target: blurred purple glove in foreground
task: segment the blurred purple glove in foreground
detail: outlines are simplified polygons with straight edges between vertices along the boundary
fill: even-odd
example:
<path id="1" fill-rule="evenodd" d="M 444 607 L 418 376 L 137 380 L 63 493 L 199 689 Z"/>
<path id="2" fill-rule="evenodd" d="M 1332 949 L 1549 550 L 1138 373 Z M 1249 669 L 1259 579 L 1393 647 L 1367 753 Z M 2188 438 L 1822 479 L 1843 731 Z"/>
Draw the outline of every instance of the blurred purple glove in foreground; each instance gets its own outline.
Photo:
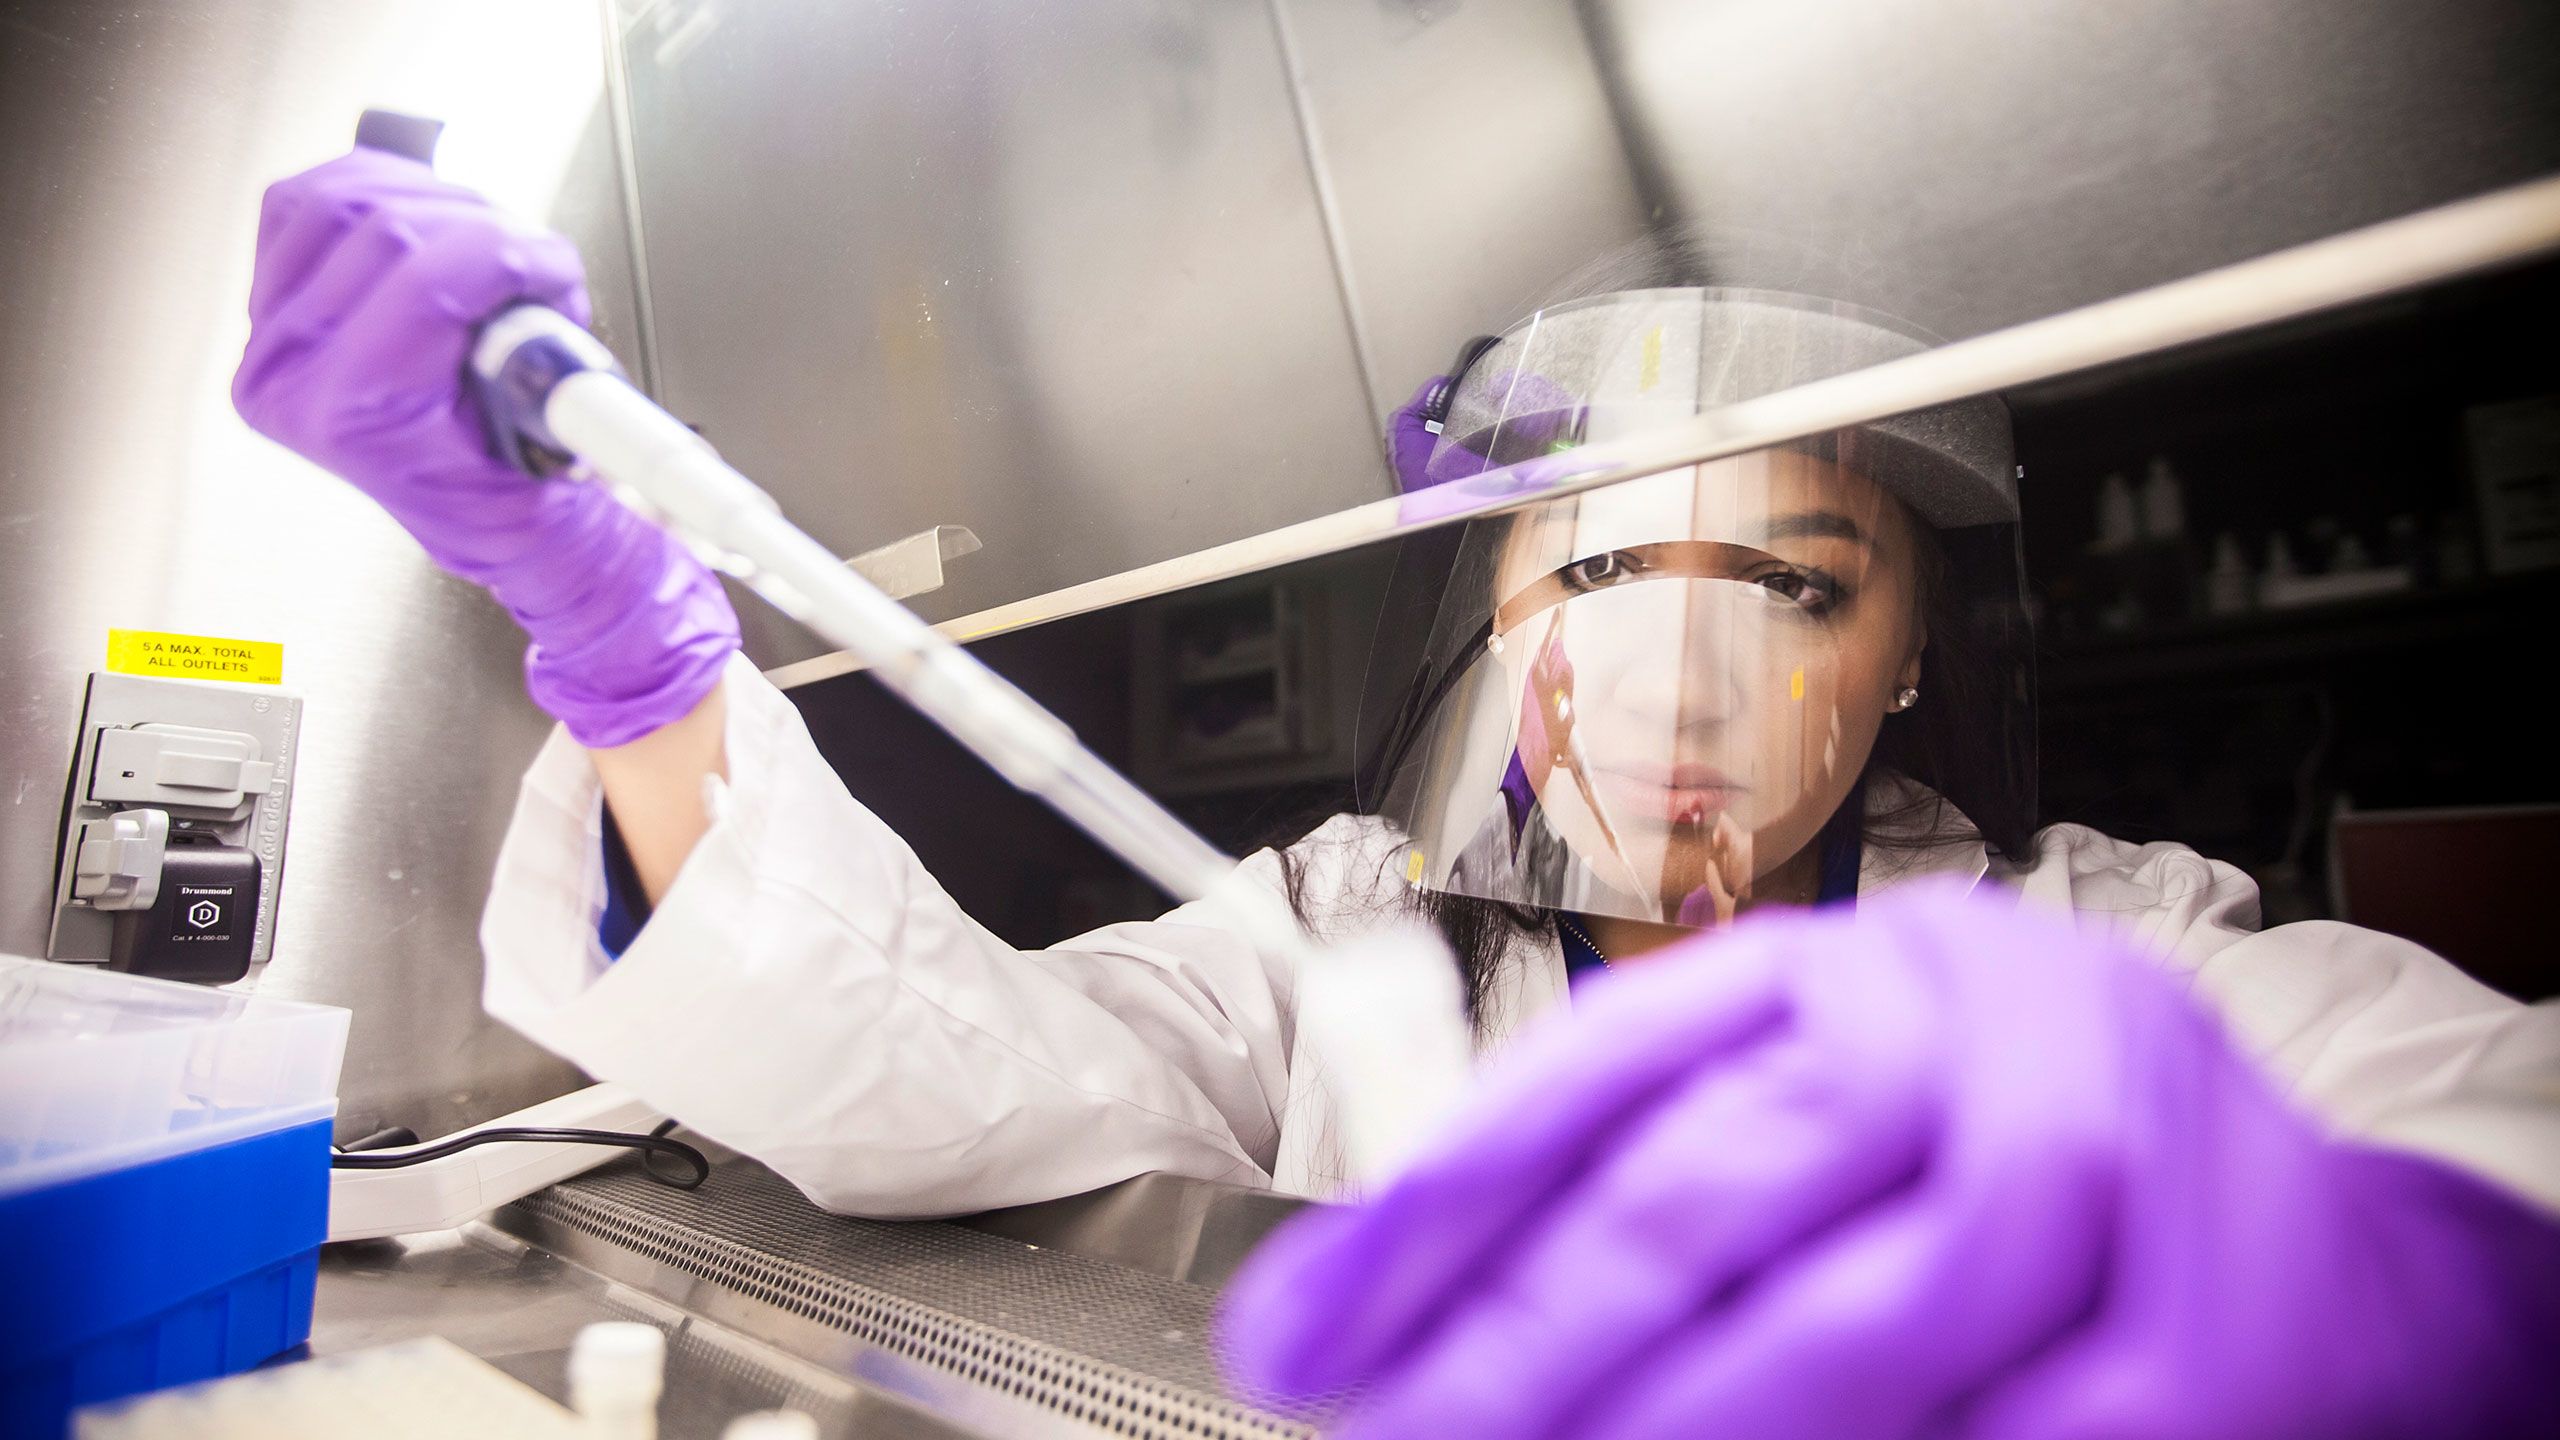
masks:
<path id="1" fill-rule="evenodd" d="M 2292 1109 L 2165 972 L 2000 897 L 1918 887 L 1851 912 L 1768 914 L 1586 988 L 1571 1015 L 1525 1037 L 1446 1138 L 1372 1204 L 1307 1213 L 1278 1234 L 1230 1288 L 1221 1325 L 1230 1367 L 1247 1392 L 1292 1403 L 1362 1387 L 1335 1436 L 2079 1436 L 2560 1434 L 2560 1221 L 2461 1172 L 2422 1158 L 2336 1142 Z"/>
<path id="2" fill-rule="evenodd" d="M 269 188 L 262 211 L 250 308 L 252 328 L 232 398 L 249 425 L 357 485 L 409 529 L 441 567 L 490 589 L 532 639 L 525 667 L 532 698 L 591 748 L 627 743 L 689 712 L 714 687 L 739 638 L 736 618 L 716 578 L 675 539 L 621 505 L 602 487 L 560 479 L 537 481 L 494 459 L 462 377 L 477 324 L 522 300 L 550 304 L 583 324 L 589 315 L 577 253 L 564 237 L 519 226 L 474 193 L 439 181 L 424 163 L 362 148 Z"/>

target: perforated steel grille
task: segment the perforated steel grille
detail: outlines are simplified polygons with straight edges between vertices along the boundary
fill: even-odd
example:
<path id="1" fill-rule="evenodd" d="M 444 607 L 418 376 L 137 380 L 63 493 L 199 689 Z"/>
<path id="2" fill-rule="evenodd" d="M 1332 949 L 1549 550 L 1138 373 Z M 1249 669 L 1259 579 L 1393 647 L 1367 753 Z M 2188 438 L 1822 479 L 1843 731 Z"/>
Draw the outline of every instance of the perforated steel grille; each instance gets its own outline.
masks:
<path id="1" fill-rule="evenodd" d="M 626 1164 L 609 1167 L 517 1202 L 531 1216 L 592 1235 L 697 1277 L 1109 1432 L 1170 1440 L 1312 1436 L 1312 1430 L 1227 1397 L 1205 1345 L 1214 1291 L 1174 1280 L 955 1226 L 851 1219 L 824 1213 L 761 1165 L 724 1163 L 700 1190 L 685 1192 L 652 1183 Z"/>

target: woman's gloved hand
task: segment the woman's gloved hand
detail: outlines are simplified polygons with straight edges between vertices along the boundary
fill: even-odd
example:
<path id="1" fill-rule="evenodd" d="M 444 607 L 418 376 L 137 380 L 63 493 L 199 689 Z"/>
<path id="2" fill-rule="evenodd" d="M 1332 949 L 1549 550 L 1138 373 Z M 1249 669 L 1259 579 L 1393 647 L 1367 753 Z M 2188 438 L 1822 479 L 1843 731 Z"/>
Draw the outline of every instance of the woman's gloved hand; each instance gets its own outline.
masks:
<path id="1" fill-rule="evenodd" d="M 1435 391 L 1450 382 L 1439 375 L 1423 383 L 1403 405 L 1391 413 L 1383 436 L 1386 454 L 1400 494 L 1410 495 L 1456 480 L 1466 479 L 1509 465 L 1530 467 L 1557 438 L 1579 423 L 1583 408 L 1573 397 L 1545 377 L 1531 373 L 1506 371 L 1487 382 L 1501 389 L 1515 410 L 1501 428 L 1511 460 L 1500 462 L 1455 443 L 1443 448 L 1441 434 L 1430 430 L 1422 412 Z"/>
<path id="2" fill-rule="evenodd" d="M 565 237 L 517 225 L 476 194 L 441 181 L 420 161 L 362 148 L 270 187 L 263 203 L 251 302 L 251 335 L 232 390 L 236 408 L 249 425 L 353 483 L 388 509 L 444 569 L 487 587 L 532 638 L 525 665 L 532 698 L 591 748 L 624 744 L 686 714 L 714 687 L 739 638 L 736 618 L 716 578 L 674 538 L 622 506 L 602 487 L 564 479 L 535 480 L 495 459 L 462 375 L 478 323 L 521 301 L 543 302 L 586 324 L 589 313 L 577 254 Z"/>
<path id="3" fill-rule="evenodd" d="M 2287 1105 L 2164 971 L 2001 899 L 1928 888 L 1841 913 L 1767 915 L 1586 988 L 1573 1014 L 1523 1040 L 1440 1144 L 1370 1205 L 1309 1213 L 1278 1234 L 1229 1290 L 1221 1332 L 1231 1368 L 1248 1392 L 1298 1403 L 1358 1387 L 1336 1436 L 2108 1436 L 2471 1435 L 2560 1432 L 2560 1220 L 2434 1161 L 2337 1142 Z"/>
<path id="4" fill-rule="evenodd" d="M 1423 407 L 1437 389 L 1448 383 L 1446 377 L 1436 376 L 1424 382 L 1405 404 L 1391 413 L 1383 436 L 1389 464 L 1401 494 L 1410 494 L 1438 483 L 1429 466 L 1440 440 L 1423 417 Z"/>

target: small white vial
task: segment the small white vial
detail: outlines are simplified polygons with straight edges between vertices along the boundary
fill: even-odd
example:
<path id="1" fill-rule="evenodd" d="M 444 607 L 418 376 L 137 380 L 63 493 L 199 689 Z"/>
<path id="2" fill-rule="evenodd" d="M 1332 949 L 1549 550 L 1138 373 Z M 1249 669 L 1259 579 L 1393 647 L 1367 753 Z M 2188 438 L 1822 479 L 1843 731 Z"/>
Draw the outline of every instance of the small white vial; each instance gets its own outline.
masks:
<path id="1" fill-rule="evenodd" d="M 634 1322 L 605 1322 L 584 1326 L 574 1341 L 568 1361 L 567 1377 L 571 1403 L 593 1440 L 656 1440 L 657 1405 L 663 1386 L 665 1336 L 653 1326 Z"/>

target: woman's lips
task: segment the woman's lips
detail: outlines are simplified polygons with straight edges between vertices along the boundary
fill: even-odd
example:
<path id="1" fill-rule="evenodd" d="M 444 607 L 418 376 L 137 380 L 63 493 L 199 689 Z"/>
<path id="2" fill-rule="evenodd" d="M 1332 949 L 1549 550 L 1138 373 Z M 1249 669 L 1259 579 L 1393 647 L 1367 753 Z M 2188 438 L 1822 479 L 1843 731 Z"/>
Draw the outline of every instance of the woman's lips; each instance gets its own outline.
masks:
<path id="1" fill-rule="evenodd" d="M 1603 801 L 1612 811 L 1669 823 L 1693 822 L 1704 823 L 1724 814 L 1748 788 L 1713 767 L 1684 765 L 1636 770 L 1598 770 L 1592 777 Z"/>

